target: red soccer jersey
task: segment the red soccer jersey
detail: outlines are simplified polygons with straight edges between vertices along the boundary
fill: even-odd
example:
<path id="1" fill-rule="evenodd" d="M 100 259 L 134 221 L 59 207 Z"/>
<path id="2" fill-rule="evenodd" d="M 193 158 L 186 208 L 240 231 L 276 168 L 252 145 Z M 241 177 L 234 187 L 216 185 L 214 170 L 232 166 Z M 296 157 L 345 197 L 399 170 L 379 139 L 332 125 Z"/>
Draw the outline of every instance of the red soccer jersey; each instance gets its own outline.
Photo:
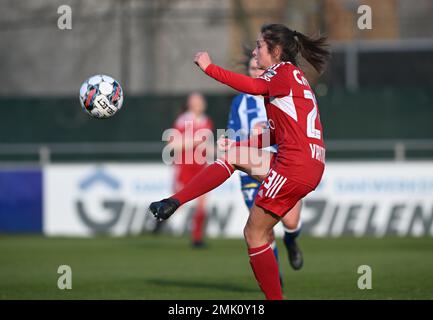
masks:
<path id="1" fill-rule="evenodd" d="M 289 62 L 283 62 L 268 69 L 260 78 L 269 82 L 269 95 L 265 97 L 265 104 L 271 135 L 278 146 L 278 153 L 275 164 L 285 170 L 289 178 L 315 188 L 320 181 L 324 168 L 325 148 L 323 138 L 323 132 L 315 96 L 302 71 Z"/>
<path id="2" fill-rule="evenodd" d="M 195 157 L 197 146 L 192 147 L 194 148 L 186 149 L 184 146 L 176 159 L 175 174 L 176 185 L 183 185 L 189 181 L 197 172 L 207 165 L 205 161 L 206 152 L 202 152 L 199 160 Z M 195 118 L 194 114 L 188 111 L 181 114 L 175 121 L 173 128 L 179 131 L 182 135 L 184 139 L 188 139 L 190 140 L 196 138 L 196 142 L 200 142 L 207 133 L 204 131 L 198 131 L 204 129 L 213 130 L 213 124 L 210 118 L 203 114 L 200 118 Z M 199 151 L 204 149 L 202 147 Z"/>
<path id="3" fill-rule="evenodd" d="M 174 123 L 173 128 L 178 130 L 184 133 L 188 127 L 189 126 L 191 127 L 194 132 L 194 133 L 201 129 L 206 129 L 213 130 L 213 124 L 211 120 L 208 116 L 204 115 L 199 116 L 201 117 L 196 118 L 193 113 L 189 111 L 185 111 L 177 117 Z"/>
<path id="4" fill-rule="evenodd" d="M 278 151 L 275 161 L 275 167 L 289 179 L 311 187 L 316 188 L 320 181 L 324 170 L 325 150 L 322 128 L 318 108 L 314 94 L 303 73 L 300 69 L 289 62 L 283 62 L 270 67 L 257 80 L 249 77 L 231 72 L 212 64 L 207 67 L 206 73 L 216 79 L 240 91 L 252 94 L 265 96 L 265 105 L 271 133 L 271 144 L 278 144 Z"/>

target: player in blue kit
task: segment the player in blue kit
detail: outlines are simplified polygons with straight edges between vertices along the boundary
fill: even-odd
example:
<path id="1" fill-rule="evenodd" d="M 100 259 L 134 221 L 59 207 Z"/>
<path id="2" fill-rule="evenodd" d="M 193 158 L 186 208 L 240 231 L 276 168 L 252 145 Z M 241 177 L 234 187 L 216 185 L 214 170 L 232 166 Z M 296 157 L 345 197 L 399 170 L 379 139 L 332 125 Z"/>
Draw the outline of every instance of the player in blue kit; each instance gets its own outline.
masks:
<path id="1" fill-rule="evenodd" d="M 240 94 L 233 99 L 229 116 L 227 127 L 230 133 L 228 138 L 237 141 L 248 139 L 253 134 L 259 134 L 268 127 L 268 123 L 263 98 L 262 96 L 255 96 L 248 94 Z M 282 220 L 284 227 L 284 241 L 288 254 L 290 264 L 294 270 L 298 270 L 302 268 L 303 262 L 303 257 L 296 241 L 301 229 L 300 213 L 301 209 L 301 201 L 299 201 Z M 261 183 L 254 179 L 244 172 L 240 171 L 241 187 L 245 203 L 249 209 L 251 208 Z M 247 57 L 246 66 L 248 75 L 254 78 L 259 77 L 264 71 L 258 68 L 256 60 L 250 55 L 248 50 L 245 51 Z M 272 247 L 275 255 L 278 261 L 278 248 L 277 248 L 274 235 L 271 235 L 272 239 Z M 277 152 L 277 146 L 271 146 L 265 149 L 271 152 Z"/>

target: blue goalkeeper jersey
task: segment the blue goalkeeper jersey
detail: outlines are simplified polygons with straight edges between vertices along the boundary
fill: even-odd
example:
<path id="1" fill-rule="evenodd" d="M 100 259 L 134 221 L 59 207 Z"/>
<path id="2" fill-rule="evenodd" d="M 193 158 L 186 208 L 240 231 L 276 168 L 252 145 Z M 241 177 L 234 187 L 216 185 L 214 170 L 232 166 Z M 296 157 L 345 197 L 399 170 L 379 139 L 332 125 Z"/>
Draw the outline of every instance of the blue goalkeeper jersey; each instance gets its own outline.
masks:
<path id="1" fill-rule="evenodd" d="M 266 111 L 264 105 L 263 97 L 246 94 L 240 94 L 234 98 L 232 102 L 227 127 L 227 129 L 233 129 L 237 134 L 233 135 L 233 133 L 228 136 L 228 138 L 238 141 L 248 139 L 252 129 L 258 122 L 267 122 Z"/>
<path id="2" fill-rule="evenodd" d="M 265 122 L 267 123 L 267 119 L 266 110 L 264 104 L 264 100 L 262 96 L 255 96 L 247 94 L 240 94 L 234 98 L 232 102 L 227 127 L 227 129 L 232 129 L 233 131 L 229 133 L 228 138 L 237 141 L 248 139 L 254 126 L 258 123 Z M 277 152 L 277 145 L 265 148 L 272 152 Z"/>

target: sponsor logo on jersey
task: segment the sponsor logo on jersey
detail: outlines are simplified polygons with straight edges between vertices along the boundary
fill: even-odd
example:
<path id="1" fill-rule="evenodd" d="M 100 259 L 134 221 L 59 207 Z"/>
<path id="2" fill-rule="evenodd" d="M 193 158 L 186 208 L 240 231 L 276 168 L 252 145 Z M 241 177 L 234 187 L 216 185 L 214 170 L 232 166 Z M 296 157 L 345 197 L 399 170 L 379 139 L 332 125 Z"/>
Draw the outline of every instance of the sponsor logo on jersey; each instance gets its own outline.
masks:
<path id="1" fill-rule="evenodd" d="M 274 76 L 278 73 L 276 71 L 272 69 L 269 69 L 265 71 L 259 78 L 263 79 L 269 82 L 273 76 Z"/>
<path id="2" fill-rule="evenodd" d="M 270 129 L 275 130 L 275 121 L 274 123 L 273 119 L 269 118 L 268 120 L 268 124 Z"/>

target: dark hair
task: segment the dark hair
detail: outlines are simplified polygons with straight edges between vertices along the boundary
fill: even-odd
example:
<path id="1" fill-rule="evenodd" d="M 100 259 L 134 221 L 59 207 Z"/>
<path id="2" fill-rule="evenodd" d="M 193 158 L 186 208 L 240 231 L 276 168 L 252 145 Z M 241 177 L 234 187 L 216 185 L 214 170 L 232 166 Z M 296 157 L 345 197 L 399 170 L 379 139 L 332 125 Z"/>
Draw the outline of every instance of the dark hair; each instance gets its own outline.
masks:
<path id="1" fill-rule="evenodd" d="M 317 38 L 311 38 L 299 32 L 292 30 L 281 24 L 266 24 L 261 27 L 261 31 L 263 38 L 267 45 L 270 53 L 272 53 L 278 47 L 280 47 L 282 52 L 279 58 L 282 61 L 288 61 L 297 66 L 297 56 L 299 53 L 315 68 L 317 72 L 322 73 L 326 64 L 330 57 L 330 53 L 328 49 L 327 38 L 322 36 Z"/>
<path id="2" fill-rule="evenodd" d="M 249 45 L 243 44 L 242 47 L 243 54 L 243 58 L 240 62 L 245 69 L 246 72 L 248 72 L 250 62 L 253 57 L 252 51 L 253 51 Z"/>

